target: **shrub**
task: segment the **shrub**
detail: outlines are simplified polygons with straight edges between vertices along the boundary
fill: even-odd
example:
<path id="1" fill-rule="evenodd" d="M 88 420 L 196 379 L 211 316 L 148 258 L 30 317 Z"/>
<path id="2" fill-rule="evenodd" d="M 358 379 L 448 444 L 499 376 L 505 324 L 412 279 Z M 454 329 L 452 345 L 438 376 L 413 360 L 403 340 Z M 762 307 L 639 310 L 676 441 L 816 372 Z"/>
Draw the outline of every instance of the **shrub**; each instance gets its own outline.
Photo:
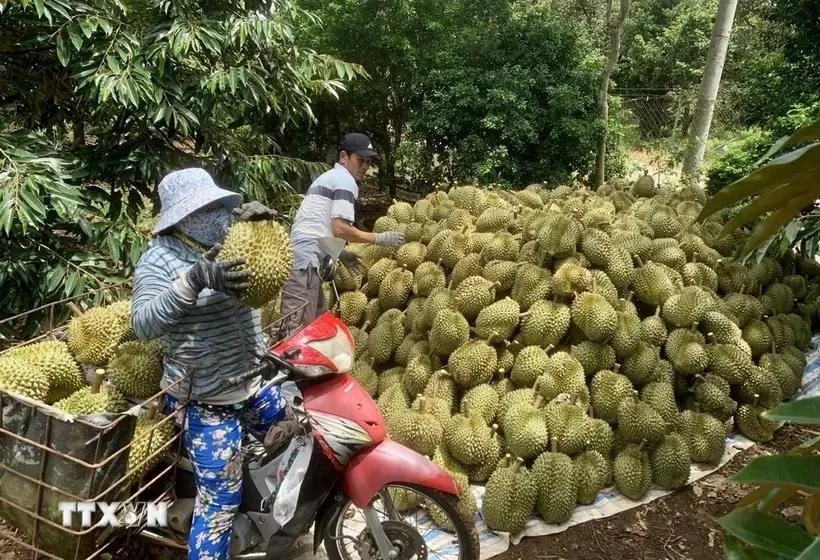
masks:
<path id="1" fill-rule="evenodd" d="M 771 145 L 773 140 L 772 133 L 756 127 L 752 127 L 738 132 L 736 137 L 728 142 L 724 147 L 724 152 L 707 170 L 707 190 L 712 194 L 744 176 L 754 169 L 755 162 L 764 155 Z"/>

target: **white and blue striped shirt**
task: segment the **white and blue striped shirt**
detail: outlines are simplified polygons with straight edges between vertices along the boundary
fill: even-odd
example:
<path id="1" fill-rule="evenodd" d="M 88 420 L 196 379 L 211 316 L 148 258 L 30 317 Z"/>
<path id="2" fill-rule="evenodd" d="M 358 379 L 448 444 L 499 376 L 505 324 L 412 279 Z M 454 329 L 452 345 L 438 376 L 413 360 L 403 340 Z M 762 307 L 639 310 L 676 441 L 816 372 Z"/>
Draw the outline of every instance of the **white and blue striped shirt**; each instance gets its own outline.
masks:
<path id="1" fill-rule="evenodd" d="M 223 380 L 258 365 L 258 355 L 265 351 L 259 312 L 233 297 L 207 289 L 203 290 L 195 300 L 189 301 L 170 290 L 171 283 L 200 258 L 202 254 L 175 237 L 161 236 L 151 241 L 150 247 L 139 261 L 134 274 L 132 302 L 132 326 L 139 339 L 159 339 L 164 349 L 164 373 L 161 386 L 165 388 L 184 377 L 186 366 L 193 369 L 190 378 L 194 381 L 190 399 L 213 404 L 233 404 L 244 400 L 255 392 L 261 382 L 257 379 L 226 391 L 223 387 Z M 168 392 L 174 397 L 187 398 L 188 384 L 186 379 Z"/>
<path id="2" fill-rule="evenodd" d="M 332 237 L 331 221 L 337 217 L 352 223 L 355 219 L 354 205 L 358 197 L 358 187 L 355 179 L 345 167 L 337 162 L 333 168 L 320 175 L 310 186 L 300 206 L 290 231 L 291 243 L 294 255 L 293 270 L 303 270 L 311 267 L 318 268 L 323 252 L 319 244 L 319 238 Z"/>

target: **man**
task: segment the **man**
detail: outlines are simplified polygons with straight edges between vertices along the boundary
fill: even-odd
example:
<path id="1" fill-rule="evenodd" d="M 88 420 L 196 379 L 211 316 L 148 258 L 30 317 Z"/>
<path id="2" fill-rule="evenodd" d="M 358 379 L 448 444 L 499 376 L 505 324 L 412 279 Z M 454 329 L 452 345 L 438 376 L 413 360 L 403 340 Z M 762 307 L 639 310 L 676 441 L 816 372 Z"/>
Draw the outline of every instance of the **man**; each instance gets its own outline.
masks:
<path id="1" fill-rule="evenodd" d="M 139 339 L 159 339 L 164 349 L 162 388 L 168 388 L 168 408 L 175 409 L 178 400 L 190 397 L 185 416 L 184 445 L 194 467 L 197 495 L 188 544 L 188 558 L 228 559 L 232 524 L 241 501 L 242 457 L 240 450 L 243 427 L 262 440 L 275 423 L 272 433 L 288 422 L 277 423 L 287 414 L 286 401 L 278 386 L 262 385 L 260 377 L 229 390 L 223 387 L 224 380 L 258 365 L 258 356 L 265 352 L 259 312 L 241 303 L 238 298 L 248 286 L 248 272 L 235 270 L 245 259 L 220 262 L 216 260 L 229 227 L 231 213 L 244 220 L 270 219 L 275 213 L 256 201 L 240 206 L 241 195 L 217 187 L 208 173 L 201 169 L 185 169 L 168 174 L 159 185 L 161 209 L 150 247 L 140 260 L 135 271 L 132 301 L 132 326 Z"/>
<path id="2" fill-rule="evenodd" d="M 398 246 L 404 243 L 404 233 L 396 231 L 377 233 L 365 232 L 355 227 L 355 203 L 358 198 L 358 182 L 364 178 L 373 158 L 379 157 L 369 138 L 362 133 L 350 133 L 344 136 L 339 148 L 337 161 L 333 168 L 319 176 L 310 186 L 300 206 L 290 232 L 294 260 L 291 276 L 284 284 L 281 311 L 286 332 L 291 332 L 309 323 L 326 310 L 319 273 L 320 264 L 325 257 L 336 258 L 352 269 L 358 269 L 360 265 L 358 256 L 349 251 L 333 249 L 333 238 L 346 242 L 357 243 L 373 243 L 389 246 Z"/>

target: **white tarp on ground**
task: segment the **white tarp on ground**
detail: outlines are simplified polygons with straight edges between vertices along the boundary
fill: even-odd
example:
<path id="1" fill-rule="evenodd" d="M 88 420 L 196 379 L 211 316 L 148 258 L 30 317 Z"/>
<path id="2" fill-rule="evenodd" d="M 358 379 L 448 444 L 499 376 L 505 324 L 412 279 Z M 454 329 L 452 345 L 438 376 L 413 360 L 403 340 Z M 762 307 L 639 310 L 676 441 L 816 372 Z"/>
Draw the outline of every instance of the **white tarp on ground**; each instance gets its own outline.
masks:
<path id="1" fill-rule="evenodd" d="M 570 521 L 559 525 L 545 523 L 541 518 L 533 515 L 519 534 L 498 533 L 488 529 L 481 514 L 481 506 L 484 494 L 484 487 L 474 486 L 473 490 L 479 506 L 479 511 L 476 517 L 476 525 L 480 535 L 481 551 L 481 559 L 485 560 L 502 554 L 513 544 L 517 544 L 525 537 L 542 536 L 561 532 L 574 525 L 595 519 L 605 518 L 652 501 L 673 492 L 654 487 L 641 501 L 633 501 L 623 496 L 613 487 L 602 491 L 594 503 L 586 506 L 577 506 Z M 795 398 L 820 395 L 820 335 L 813 337 L 811 346 L 806 354 L 807 364 L 803 379 L 803 386 Z M 721 468 L 739 452 L 752 446 L 753 442 L 740 435 L 733 434 L 728 438 L 726 451 L 719 465 L 713 468 L 707 468 L 693 463 L 690 475 L 689 484 Z"/>

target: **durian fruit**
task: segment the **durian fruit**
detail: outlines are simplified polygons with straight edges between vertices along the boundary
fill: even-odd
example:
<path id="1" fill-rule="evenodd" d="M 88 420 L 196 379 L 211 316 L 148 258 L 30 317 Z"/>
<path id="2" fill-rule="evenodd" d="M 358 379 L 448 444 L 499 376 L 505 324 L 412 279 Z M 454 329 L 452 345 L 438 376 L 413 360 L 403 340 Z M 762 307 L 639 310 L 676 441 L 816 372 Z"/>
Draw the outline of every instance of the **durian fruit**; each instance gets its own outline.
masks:
<path id="1" fill-rule="evenodd" d="M 469 481 L 476 483 L 485 483 L 495 470 L 502 456 L 504 450 L 503 441 L 499 433 L 499 427 L 497 423 L 490 426 L 490 437 L 487 444 L 485 457 L 481 463 L 469 470 Z"/>
<path id="2" fill-rule="evenodd" d="M 34 400 L 45 401 L 50 389 L 50 384 L 45 371 L 26 360 L 10 355 L 0 356 L 0 389 L 19 394 Z"/>
<path id="3" fill-rule="evenodd" d="M 609 482 L 612 476 L 610 462 L 604 455 L 595 450 L 591 450 L 578 455 L 573 461 L 573 466 L 575 473 L 575 477 L 577 484 L 577 502 L 585 505 L 592 504 L 595 500 L 598 494 Z"/>
<path id="4" fill-rule="evenodd" d="M 690 460 L 689 449 L 685 439 L 678 433 L 670 432 L 664 438 L 650 453 L 653 481 L 664 489 L 675 490 L 686 485 L 690 474 Z"/>
<path id="5" fill-rule="evenodd" d="M 574 509 L 578 493 L 578 482 L 576 476 L 576 470 L 570 457 L 557 451 L 558 443 L 553 436 L 550 440 L 551 451 L 546 451 L 537 457 L 532 467 L 532 475 L 538 485 L 538 498 L 536 504 L 537 510 L 546 523 L 564 523 L 570 518 Z"/>
<path id="6" fill-rule="evenodd" d="M 103 385 L 103 379 L 106 374 L 105 370 L 99 368 L 96 372 L 94 383 L 90 386 L 82 389 L 57 402 L 53 406 L 70 414 L 77 415 L 89 415 L 106 412 L 115 413 L 123 412 L 127 408 L 127 404 L 121 393 L 113 386 L 109 384 Z"/>
<path id="7" fill-rule="evenodd" d="M 468 476 L 462 473 L 451 473 L 460 490 L 457 507 L 460 514 L 469 519 L 473 518 L 477 511 L 477 503 L 474 495 L 470 487 Z M 432 502 L 428 500 L 426 506 L 434 523 L 441 529 L 452 532 L 456 530 L 446 513 Z"/>
<path id="8" fill-rule="evenodd" d="M 592 292 L 583 292 L 576 297 L 571 307 L 571 315 L 573 321 L 590 341 L 597 342 L 605 341 L 613 336 L 617 327 L 617 315 L 615 310 L 609 302 L 600 294 Z"/>
<path id="9" fill-rule="evenodd" d="M 435 316 L 428 336 L 430 348 L 434 353 L 440 356 L 447 356 L 454 352 L 459 347 L 468 342 L 470 334 L 470 328 L 469 324 L 463 315 L 456 311 L 444 308 L 440 310 Z"/>
<path id="10" fill-rule="evenodd" d="M 356 291 L 342 292 L 339 298 L 339 303 L 342 320 L 349 326 L 360 326 L 364 320 L 366 308 L 368 303 L 367 296 L 362 292 Z"/>
<path id="11" fill-rule="evenodd" d="M 376 396 L 378 389 L 379 376 L 373 369 L 372 364 L 362 359 L 357 359 L 354 363 L 351 374 L 371 396 Z M 407 378 L 406 374 L 403 381 Z"/>
<path id="12" fill-rule="evenodd" d="M 709 414 L 686 410 L 680 414 L 680 434 L 686 439 L 692 461 L 713 465 L 719 464 L 725 450 L 726 429 L 722 422 Z"/>
<path id="13" fill-rule="evenodd" d="M 491 305 L 495 301 L 496 289 L 499 286 L 480 276 L 471 276 L 463 280 L 454 291 L 454 303 L 457 310 L 469 321 L 475 320 L 480 312 Z"/>
<path id="14" fill-rule="evenodd" d="M 613 478 L 616 487 L 623 495 L 632 500 L 641 500 L 648 492 L 652 483 L 652 469 L 650 459 L 644 448 L 645 442 L 640 444 L 630 443 L 616 456 L 613 462 Z"/>
<path id="15" fill-rule="evenodd" d="M 156 417 L 156 406 L 151 406 L 147 411 L 140 415 L 137 421 L 129 455 L 127 469 L 133 482 L 138 482 L 143 476 L 147 472 L 157 465 L 171 450 L 167 444 L 174 437 L 174 427 L 172 421 Z"/>
<path id="16" fill-rule="evenodd" d="M 237 258 L 245 258 L 247 263 L 236 268 L 236 270 L 249 270 L 249 287 L 241 299 L 245 304 L 259 309 L 278 296 L 284 283 L 290 275 L 293 262 L 293 254 L 287 230 L 280 224 L 272 220 L 261 220 L 259 221 L 240 221 L 233 224 L 225 238 L 219 259 L 225 261 Z"/>
<path id="17" fill-rule="evenodd" d="M 489 478 L 486 485 L 483 506 L 484 519 L 490 530 L 508 532 L 514 534 L 521 531 L 534 508 L 539 494 L 539 487 L 533 475 L 527 468 L 522 466 L 523 460 L 518 458 L 513 461 L 507 454 L 507 460 L 501 464 Z"/>
<path id="18" fill-rule="evenodd" d="M 460 413 L 453 416 L 444 428 L 444 440 L 447 449 L 452 456 L 462 464 L 468 466 L 476 466 L 485 461 L 489 454 L 488 449 L 492 435 L 491 431 L 480 412 L 471 410 L 468 404 L 464 413 Z"/>
<path id="19" fill-rule="evenodd" d="M 390 436 L 396 441 L 424 455 L 432 455 L 442 441 L 443 435 L 443 429 L 437 418 L 429 411 L 429 404 L 423 395 L 418 395 L 411 409 L 397 418 Z"/>
<path id="20" fill-rule="evenodd" d="M 460 405 L 460 412 L 465 413 L 468 408 L 480 414 L 488 424 L 492 423 L 496 416 L 500 398 L 498 393 L 490 384 L 480 384 L 466 391 L 463 396 Z"/>
<path id="21" fill-rule="evenodd" d="M 473 340 L 460 346 L 450 355 L 448 363 L 448 370 L 458 384 L 467 389 L 489 382 L 497 370 L 497 351 L 485 342 L 480 340 Z"/>
<path id="22" fill-rule="evenodd" d="M 395 268 L 387 273 L 378 288 L 378 297 L 381 310 L 396 309 L 404 309 L 408 301 L 412 288 L 414 277 L 412 272 L 404 268 Z"/>
<path id="23" fill-rule="evenodd" d="M 619 406 L 624 399 L 631 398 L 634 388 L 629 378 L 618 373 L 619 365 L 617 363 L 614 371 L 604 370 L 595 374 L 590 383 L 590 393 L 591 403 L 595 416 L 611 424 L 616 424 Z"/>
<path id="24" fill-rule="evenodd" d="M 62 341 L 48 340 L 15 348 L 9 351 L 7 355 L 26 361 L 30 365 L 43 371 L 48 379 L 49 391 L 44 401 L 47 405 L 63 398 L 85 386 L 85 379 L 81 369 L 70 352 L 66 343 Z"/>
<path id="25" fill-rule="evenodd" d="M 562 304 L 545 300 L 540 300 L 533 303 L 521 319 L 518 339 L 520 343 L 526 346 L 538 346 L 545 348 L 551 345 L 556 346 L 566 334 L 570 326 L 571 320 L 571 313 L 570 308 Z"/>
<path id="26" fill-rule="evenodd" d="M 507 409 L 502 419 L 502 425 L 505 434 L 507 446 L 511 452 L 524 459 L 531 459 L 537 456 L 546 449 L 549 434 L 544 413 L 542 409 L 542 398 L 539 394 L 534 402 L 526 401 L 514 404 Z"/>
<path id="27" fill-rule="evenodd" d="M 89 364 L 99 366 L 104 366 L 112 356 L 116 347 L 121 343 L 134 337 L 130 319 L 131 300 L 124 300 L 105 306 L 92 308 L 71 320 L 67 330 L 68 338 L 67 342 L 69 350 L 80 364 Z"/>
<path id="28" fill-rule="evenodd" d="M 659 412 L 649 404 L 632 398 L 623 400 L 618 409 L 618 430 L 626 442 L 635 443 L 645 442 L 651 446 L 660 442 L 668 430 L 668 423 Z"/>
<path id="29" fill-rule="evenodd" d="M 776 423 L 762 416 L 764 409 L 754 404 L 744 404 L 739 407 L 735 416 L 739 431 L 745 436 L 751 440 L 757 442 L 765 442 L 773 440 Z"/>
<path id="30" fill-rule="evenodd" d="M 520 306 L 516 301 L 506 296 L 505 298 L 490 305 L 481 310 L 478 314 L 475 323 L 475 331 L 478 336 L 485 339 L 505 340 L 510 338 L 517 327 L 519 322 Z"/>
<path id="31" fill-rule="evenodd" d="M 125 396 L 141 399 L 150 397 L 160 391 L 160 381 L 163 373 L 162 362 L 163 349 L 159 341 L 131 341 L 121 344 L 115 351 L 114 355 L 108 364 L 108 377 L 116 388 Z"/>

